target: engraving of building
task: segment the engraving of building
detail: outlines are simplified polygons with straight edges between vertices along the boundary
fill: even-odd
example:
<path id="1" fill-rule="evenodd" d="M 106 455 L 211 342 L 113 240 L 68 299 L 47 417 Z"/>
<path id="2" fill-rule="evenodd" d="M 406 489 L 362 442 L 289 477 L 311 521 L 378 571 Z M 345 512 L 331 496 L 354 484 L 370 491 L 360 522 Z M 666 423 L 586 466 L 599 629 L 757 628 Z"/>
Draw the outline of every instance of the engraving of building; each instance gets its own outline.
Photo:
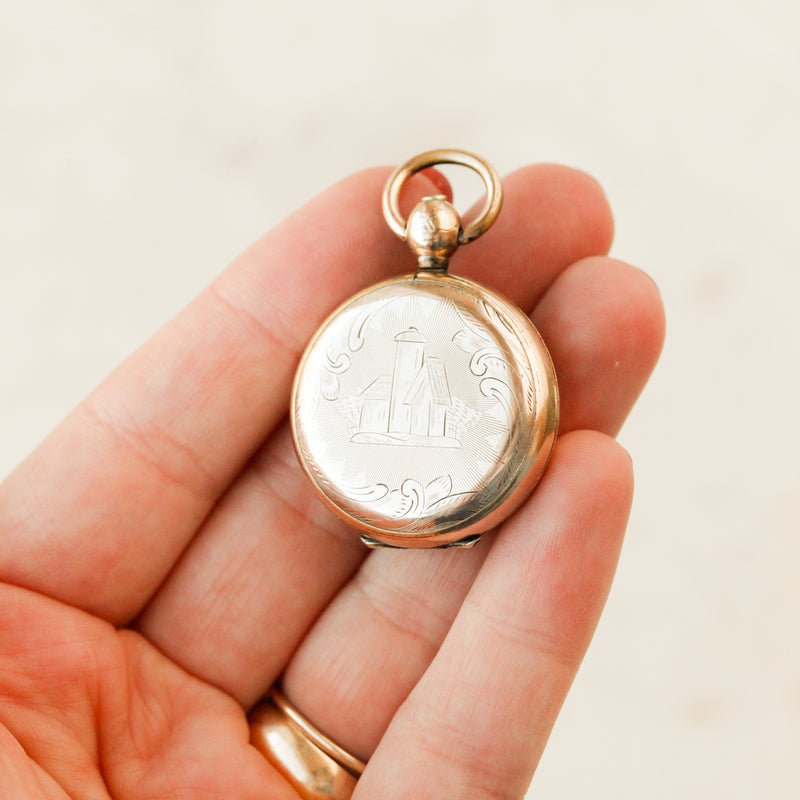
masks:
<path id="1" fill-rule="evenodd" d="M 379 376 L 357 395 L 347 398 L 343 410 L 351 423 L 352 434 L 351 441 L 362 443 L 441 447 L 461 447 L 460 439 L 464 426 L 477 420 L 478 414 L 451 396 L 445 364 L 439 358 L 425 355 L 427 340 L 415 327 L 395 335 L 395 357 L 392 373 Z"/>

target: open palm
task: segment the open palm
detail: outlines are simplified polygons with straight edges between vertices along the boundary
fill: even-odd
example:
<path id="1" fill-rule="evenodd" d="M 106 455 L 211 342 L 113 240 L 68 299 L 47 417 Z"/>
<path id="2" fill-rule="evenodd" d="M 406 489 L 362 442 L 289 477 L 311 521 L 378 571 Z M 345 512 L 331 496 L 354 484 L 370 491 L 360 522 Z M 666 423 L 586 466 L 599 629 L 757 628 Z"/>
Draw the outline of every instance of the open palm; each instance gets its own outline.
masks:
<path id="1" fill-rule="evenodd" d="M 291 379 L 304 343 L 331 308 L 371 282 L 413 269 L 412 259 L 383 223 L 379 198 L 388 170 L 365 171 L 333 187 L 257 243 L 92 393 L 0 487 L 0 798 L 148 799 L 155 798 L 297 798 L 291 788 L 248 742 L 247 711 L 278 678 L 299 710 L 342 746 L 369 762 L 354 796 L 358 798 L 521 798 L 589 641 L 611 583 L 631 501 L 630 460 L 613 439 L 654 365 L 664 333 L 660 297 L 641 271 L 606 256 L 613 233 L 610 213 L 600 188 L 584 174 L 558 166 L 536 166 L 516 172 L 505 181 L 506 206 L 491 234 L 456 255 L 452 271 L 485 282 L 529 311 L 552 352 L 562 396 L 561 431 L 550 466 L 536 491 L 510 519 L 471 550 L 371 551 L 318 501 L 294 457 L 286 420 Z M 427 177 L 410 180 L 410 193 L 432 193 Z"/>

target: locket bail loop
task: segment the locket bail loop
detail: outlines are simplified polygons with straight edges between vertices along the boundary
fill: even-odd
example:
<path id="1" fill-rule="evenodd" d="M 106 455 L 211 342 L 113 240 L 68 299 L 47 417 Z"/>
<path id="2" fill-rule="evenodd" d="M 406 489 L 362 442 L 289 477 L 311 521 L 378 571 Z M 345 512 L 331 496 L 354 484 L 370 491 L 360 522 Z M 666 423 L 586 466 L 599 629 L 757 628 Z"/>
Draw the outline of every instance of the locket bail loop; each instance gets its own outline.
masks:
<path id="1" fill-rule="evenodd" d="M 500 176 L 493 166 L 480 157 L 470 152 L 457 149 L 436 149 L 415 156 L 396 169 L 389 178 L 383 191 L 382 202 L 383 213 L 390 228 L 401 240 L 406 241 L 407 235 L 407 221 L 403 218 L 399 208 L 399 197 L 402 186 L 411 176 L 426 168 L 440 164 L 453 164 L 467 167 L 478 173 L 485 185 L 487 194 L 484 206 L 478 218 L 462 229 L 458 237 L 458 244 L 465 244 L 475 240 L 488 230 L 494 222 L 502 206 L 503 194 Z"/>

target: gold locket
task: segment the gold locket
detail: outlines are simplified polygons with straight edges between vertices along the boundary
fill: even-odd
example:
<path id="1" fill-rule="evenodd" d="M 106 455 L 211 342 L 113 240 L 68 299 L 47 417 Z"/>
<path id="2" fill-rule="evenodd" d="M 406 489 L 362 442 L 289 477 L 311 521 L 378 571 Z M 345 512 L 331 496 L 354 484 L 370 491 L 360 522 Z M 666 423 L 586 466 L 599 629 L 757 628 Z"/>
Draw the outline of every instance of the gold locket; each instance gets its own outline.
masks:
<path id="1" fill-rule="evenodd" d="M 309 342 L 297 371 L 291 401 L 292 430 L 300 462 L 325 503 L 357 529 L 366 545 L 411 548 L 473 545 L 481 533 L 499 524 L 527 497 L 543 473 L 556 438 L 559 414 L 557 381 L 550 356 L 530 318 L 506 298 L 473 281 L 447 274 L 448 260 L 457 247 L 478 238 L 492 225 L 502 205 L 502 183 L 493 167 L 475 155 L 459 150 L 434 150 L 414 157 L 394 172 L 384 188 L 383 211 L 390 228 L 411 247 L 418 260 L 418 272 L 373 285 L 348 300 L 330 315 Z M 442 196 L 423 198 L 404 222 L 397 203 L 402 185 L 411 175 L 427 167 L 448 162 L 475 169 L 486 185 L 487 198 L 480 216 L 464 229 L 456 209 Z"/>

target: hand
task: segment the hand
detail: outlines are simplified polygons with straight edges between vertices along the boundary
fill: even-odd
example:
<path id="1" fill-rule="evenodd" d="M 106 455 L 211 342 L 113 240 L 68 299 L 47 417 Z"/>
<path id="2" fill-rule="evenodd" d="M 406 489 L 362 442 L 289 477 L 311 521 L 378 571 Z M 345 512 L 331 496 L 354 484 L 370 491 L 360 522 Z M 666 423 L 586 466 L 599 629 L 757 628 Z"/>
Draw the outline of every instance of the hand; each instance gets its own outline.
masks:
<path id="1" fill-rule="evenodd" d="M 355 798 L 522 798 L 597 621 L 612 579 L 632 498 L 630 459 L 613 439 L 655 364 L 663 337 L 662 305 L 652 281 L 636 268 L 606 257 L 613 223 L 602 190 L 582 172 L 538 165 L 507 177 L 505 206 L 491 234 L 457 253 L 452 270 L 503 292 L 531 314 L 552 353 L 563 399 L 560 435 L 547 471 L 532 495 L 508 521 L 470 550 L 370 551 L 319 502 L 294 457 L 286 417 L 291 379 L 304 343 L 327 313 L 355 291 L 392 273 L 412 271 L 412 259 L 381 219 L 380 196 L 386 170 L 361 172 L 329 190 L 258 242 L 91 394 L 0 487 L 0 796 L 7 798 L 291 798 L 297 795 L 248 741 L 247 710 L 282 675 L 285 692 L 300 711 L 344 748 L 369 761 Z M 423 175 L 408 183 L 415 196 L 434 193 Z"/>

